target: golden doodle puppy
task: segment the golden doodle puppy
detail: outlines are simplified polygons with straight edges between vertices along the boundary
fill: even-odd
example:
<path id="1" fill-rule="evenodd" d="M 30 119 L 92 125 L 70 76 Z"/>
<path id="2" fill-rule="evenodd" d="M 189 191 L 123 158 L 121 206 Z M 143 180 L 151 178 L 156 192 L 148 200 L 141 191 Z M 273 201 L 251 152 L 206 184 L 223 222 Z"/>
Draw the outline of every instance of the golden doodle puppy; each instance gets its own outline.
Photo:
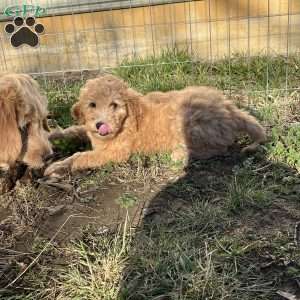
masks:
<path id="1" fill-rule="evenodd" d="M 45 175 L 59 176 L 62 172 L 100 167 L 110 161 L 117 162 L 125 161 L 134 153 L 140 153 L 149 154 L 167 151 L 171 152 L 173 159 L 179 160 L 191 157 L 202 159 L 206 159 L 216 155 L 222 155 L 228 151 L 228 147 L 234 143 L 239 134 L 244 133 L 249 135 L 254 141 L 250 146 L 246 147 L 244 151 L 256 149 L 258 145 L 266 140 L 266 135 L 263 128 L 254 117 L 236 107 L 232 102 L 225 100 L 223 94 L 213 88 L 205 87 L 188 87 L 179 91 L 171 91 L 166 93 L 154 92 L 144 95 L 140 94 L 127 86 L 125 82 L 113 75 L 106 75 L 88 81 L 81 91 L 79 101 L 73 106 L 72 111 L 74 118 L 78 120 L 80 126 L 74 126 L 52 134 L 51 139 L 60 138 L 67 136 L 88 136 L 92 144 L 92 150 L 75 154 L 68 158 L 50 165 L 45 171 Z"/>
<path id="2" fill-rule="evenodd" d="M 2 74 L 0 77 L 0 135 L 1 139 L 0 146 L 0 169 L 7 171 L 14 168 L 19 161 L 25 164 L 30 168 L 35 169 L 43 167 L 44 163 L 44 158 L 52 153 L 51 143 L 48 141 L 49 129 L 47 125 L 47 99 L 41 92 L 38 83 L 28 75 L 22 74 Z"/>

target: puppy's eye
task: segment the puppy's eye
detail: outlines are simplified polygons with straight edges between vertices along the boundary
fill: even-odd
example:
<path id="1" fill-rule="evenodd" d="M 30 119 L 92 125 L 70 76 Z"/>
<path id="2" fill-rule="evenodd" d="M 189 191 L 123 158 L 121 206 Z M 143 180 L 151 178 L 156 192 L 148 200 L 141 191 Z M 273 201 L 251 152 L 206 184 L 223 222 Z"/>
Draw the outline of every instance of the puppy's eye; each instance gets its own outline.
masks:
<path id="1" fill-rule="evenodd" d="M 90 102 L 89 105 L 90 108 L 96 108 L 96 103 L 94 102 Z"/>
<path id="2" fill-rule="evenodd" d="M 114 102 L 113 101 L 110 105 L 110 107 L 114 108 L 112 109 L 117 109 L 118 108 L 118 104 Z"/>

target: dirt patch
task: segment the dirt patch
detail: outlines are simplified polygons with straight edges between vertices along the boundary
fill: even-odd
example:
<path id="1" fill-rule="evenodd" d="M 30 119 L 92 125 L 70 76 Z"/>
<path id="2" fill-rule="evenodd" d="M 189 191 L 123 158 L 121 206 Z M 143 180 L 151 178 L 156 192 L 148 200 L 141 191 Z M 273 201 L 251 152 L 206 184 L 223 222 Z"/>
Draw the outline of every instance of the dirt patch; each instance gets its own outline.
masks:
<path id="1" fill-rule="evenodd" d="M 131 227 L 135 227 L 140 221 L 149 200 L 167 183 L 170 178 L 161 177 L 160 182 L 153 183 L 146 181 L 138 181 L 128 182 L 128 178 L 120 183 L 123 174 L 112 175 L 103 180 L 95 177 L 88 172 L 59 182 L 55 187 L 44 183 L 39 185 L 18 184 L 15 190 L 1 197 L 0 224 L 0 232 L 2 237 L 1 246 L 8 249 L 13 249 L 24 253 L 32 251 L 32 246 L 35 239 L 49 240 L 53 239 L 54 243 L 62 246 L 76 238 L 80 238 L 83 228 L 89 225 L 99 226 L 99 232 L 117 228 L 124 221 L 127 214 L 129 218 Z M 128 194 L 133 196 L 135 200 L 129 207 L 122 205 L 122 196 Z"/>
<path id="2" fill-rule="evenodd" d="M 24 187 L 18 186 L 16 191 L 1 201 L 14 208 L 3 207 L 0 213 L 0 229 L 1 237 L 0 264 L 0 287 L 3 287 L 13 280 L 41 251 L 45 252 L 41 260 L 46 261 L 50 259 L 53 266 L 66 264 L 67 256 L 62 257 L 51 254 L 53 246 L 62 248 L 68 245 L 70 241 L 82 239 L 84 232 L 88 226 L 92 226 L 96 234 L 102 235 L 108 232 L 117 232 L 127 216 L 132 228 L 138 225 L 143 214 L 147 201 L 153 197 L 159 187 L 154 188 L 150 185 L 138 184 L 131 184 L 129 189 L 127 183 L 118 184 L 110 183 L 103 183 L 100 187 L 95 185 L 94 190 L 84 190 L 77 193 L 75 198 L 73 192 L 67 193 L 55 188 L 42 186 L 28 189 L 34 194 L 32 195 L 22 191 Z M 123 195 L 133 195 L 136 202 L 129 207 L 124 207 L 120 202 Z M 26 215 L 26 209 L 31 210 L 27 217 L 19 215 L 20 211 Z M 37 198 L 41 198 L 41 203 L 37 203 Z M 43 247 L 50 241 L 47 248 Z M 22 193 L 27 195 L 22 197 Z"/>
<path id="3" fill-rule="evenodd" d="M 126 185 L 115 186 L 108 186 L 103 187 L 100 191 L 90 193 L 84 196 L 79 196 L 79 199 L 74 203 L 67 205 L 59 206 L 57 210 L 53 215 L 51 212 L 47 219 L 37 226 L 38 228 L 37 234 L 42 237 L 47 239 L 52 237 L 54 233 L 59 232 L 55 239 L 56 242 L 60 244 L 65 242 L 69 242 L 71 239 L 78 238 L 82 229 L 85 225 L 92 224 L 99 227 L 99 231 L 118 226 L 125 218 L 127 210 L 121 207 L 117 200 L 121 195 L 125 193 L 127 189 Z M 140 200 L 135 206 L 128 208 L 129 215 L 132 222 L 139 218 L 141 211 L 141 209 L 144 205 L 144 200 Z M 90 203 L 83 203 L 87 201 Z"/>
<path id="4" fill-rule="evenodd" d="M 273 236 L 280 232 L 289 235 L 292 243 L 293 233 L 295 229 L 295 225 L 299 222 L 300 218 L 300 205 L 295 202 L 288 202 L 283 199 L 275 199 L 271 206 L 267 208 L 263 208 L 260 210 L 255 212 L 251 210 L 248 214 L 247 212 L 238 219 L 235 228 L 231 234 L 245 234 L 252 233 L 259 236 L 264 236 L 266 237 Z"/>

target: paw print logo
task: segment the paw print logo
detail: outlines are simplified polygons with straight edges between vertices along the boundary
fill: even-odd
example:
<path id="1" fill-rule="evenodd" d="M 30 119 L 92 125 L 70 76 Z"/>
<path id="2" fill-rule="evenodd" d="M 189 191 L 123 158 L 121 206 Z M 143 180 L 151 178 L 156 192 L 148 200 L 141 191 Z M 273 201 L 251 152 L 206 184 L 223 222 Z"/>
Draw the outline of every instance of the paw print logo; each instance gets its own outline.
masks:
<path id="1" fill-rule="evenodd" d="M 11 43 L 12 46 L 17 48 L 21 46 L 22 45 L 27 45 L 32 47 L 36 47 L 39 43 L 39 35 L 43 33 L 44 33 L 44 26 L 41 24 L 36 24 L 36 21 L 34 17 L 27 17 L 25 20 L 21 17 L 16 17 L 12 23 L 8 23 L 5 27 L 5 30 L 7 34 L 11 35 L 10 39 Z"/>

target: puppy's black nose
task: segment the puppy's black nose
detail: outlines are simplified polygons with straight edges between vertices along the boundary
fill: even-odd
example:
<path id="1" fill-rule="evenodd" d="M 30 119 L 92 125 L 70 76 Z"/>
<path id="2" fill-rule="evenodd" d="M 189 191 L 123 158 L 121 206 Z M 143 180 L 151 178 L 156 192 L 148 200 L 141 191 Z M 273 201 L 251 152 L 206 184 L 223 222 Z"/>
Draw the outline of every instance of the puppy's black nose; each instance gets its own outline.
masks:
<path id="1" fill-rule="evenodd" d="M 105 123 L 99 122 L 95 124 L 97 125 L 96 126 L 97 130 L 99 130 L 99 128 Z"/>

